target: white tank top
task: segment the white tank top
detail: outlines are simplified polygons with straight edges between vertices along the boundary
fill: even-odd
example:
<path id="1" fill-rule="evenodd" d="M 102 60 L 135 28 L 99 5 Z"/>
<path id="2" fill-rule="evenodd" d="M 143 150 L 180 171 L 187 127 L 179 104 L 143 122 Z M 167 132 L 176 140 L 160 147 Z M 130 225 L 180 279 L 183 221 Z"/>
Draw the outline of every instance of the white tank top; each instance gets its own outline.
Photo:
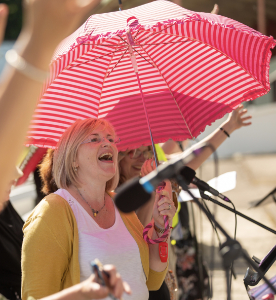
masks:
<path id="1" fill-rule="evenodd" d="M 146 280 L 141 261 L 138 245 L 127 229 L 115 205 L 115 222 L 113 226 L 107 229 L 101 228 L 71 194 L 66 189 L 60 189 L 54 193 L 57 194 L 66 200 L 72 209 L 77 222 L 79 238 L 79 252 L 80 274 L 80 281 L 86 280 L 91 274 L 90 262 L 96 258 L 98 258 L 102 264 L 111 264 L 115 265 L 123 280 L 129 284 L 132 290 L 132 295 L 124 294 L 122 298 L 132 300 L 148 300 L 149 296 L 148 290 L 146 284 Z M 110 296 L 104 299 L 109 300 Z"/>

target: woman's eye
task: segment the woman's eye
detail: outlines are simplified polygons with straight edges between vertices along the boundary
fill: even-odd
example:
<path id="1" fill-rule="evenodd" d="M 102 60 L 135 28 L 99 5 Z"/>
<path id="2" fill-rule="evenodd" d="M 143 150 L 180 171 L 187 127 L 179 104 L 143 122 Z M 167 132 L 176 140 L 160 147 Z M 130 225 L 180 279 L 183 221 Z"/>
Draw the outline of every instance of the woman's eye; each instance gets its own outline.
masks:
<path id="1" fill-rule="evenodd" d="M 128 155 L 132 157 L 134 154 L 134 150 L 132 150 L 128 152 Z"/>
<path id="2" fill-rule="evenodd" d="M 96 143 L 94 142 L 98 142 L 98 139 L 97 138 L 93 138 L 92 140 L 91 138 L 91 142 Z"/>
<path id="3" fill-rule="evenodd" d="M 114 143 L 114 139 L 112 138 L 110 138 L 108 139 L 110 143 Z"/>

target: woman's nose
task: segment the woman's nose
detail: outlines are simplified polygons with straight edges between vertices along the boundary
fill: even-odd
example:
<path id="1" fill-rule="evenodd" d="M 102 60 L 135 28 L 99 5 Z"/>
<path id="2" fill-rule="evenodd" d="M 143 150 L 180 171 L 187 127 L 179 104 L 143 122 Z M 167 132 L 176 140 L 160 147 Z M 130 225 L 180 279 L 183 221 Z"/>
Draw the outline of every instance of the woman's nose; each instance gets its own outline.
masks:
<path id="1" fill-rule="evenodd" d="M 136 159 L 139 161 L 144 163 L 146 160 L 142 152 L 141 155 Z"/>
<path id="2" fill-rule="evenodd" d="M 104 147 L 107 147 L 111 145 L 111 143 L 107 138 L 103 137 L 102 140 L 102 145 L 100 146 Z"/>

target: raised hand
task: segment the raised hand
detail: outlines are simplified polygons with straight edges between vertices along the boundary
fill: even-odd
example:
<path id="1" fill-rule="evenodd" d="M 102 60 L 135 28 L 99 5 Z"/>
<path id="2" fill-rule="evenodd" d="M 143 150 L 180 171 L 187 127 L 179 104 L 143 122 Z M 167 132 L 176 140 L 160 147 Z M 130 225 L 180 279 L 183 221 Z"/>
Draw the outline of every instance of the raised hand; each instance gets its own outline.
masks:
<path id="1" fill-rule="evenodd" d="M 249 115 L 245 115 L 247 114 L 247 109 L 243 109 L 243 105 L 239 105 L 239 107 L 229 114 L 228 120 L 227 120 L 232 129 L 235 130 L 240 128 L 244 126 L 248 126 L 252 124 L 251 122 L 246 122 L 252 118 L 253 117 Z"/>
<path id="2" fill-rule="evenodd" d="M 172 220 L 176 212 L 176 209 L 174 203 L 172 199 L 172 194 L 167 191 L 168 190 L 164 190 L 160 192 L 161 193 L 156 192 L 155 203 L 154 202 L 153 215 L 154 221 L 156 225 L 162 228 L 164 228 L 164 216 L 167 215 L 169 219 L 170 227 L 172 224 Z"/>
<path id="3" fill-rule="evenodd" d="M 63 39 L 74 31 L 85 20 L 83 20 L 89 13 L 100 1 L 98 0 L 25 0 L 23 3 L 25 12 L 24 25 L 27 29 L 31 30 L 33 33 L 37 32 L 42 37 L 46 39 L 48 43 L 59 43 Z"/>
<path id="4" fill-rule="evenodd" d="M 156 165 L 154 159 L 155 158 L 150 158 L 152 159 L 147 159 L 144 163 L 141 169 L 141 176 L 143 177 L 150 173 L 151 172 L 156 169 Z"/>

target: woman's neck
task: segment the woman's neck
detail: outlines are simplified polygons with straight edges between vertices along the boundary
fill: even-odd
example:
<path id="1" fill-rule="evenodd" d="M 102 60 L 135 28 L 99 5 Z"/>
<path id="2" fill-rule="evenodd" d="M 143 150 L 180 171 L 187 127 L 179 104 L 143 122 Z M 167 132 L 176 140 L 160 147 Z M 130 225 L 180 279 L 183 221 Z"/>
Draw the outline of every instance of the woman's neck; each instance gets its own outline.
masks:
<path id="1" fill-rule="evenodd" d="M 81 184 L 79 187 L 71 185 L 68 189 L 69 192 L 79 196 L 85 199 L 85 201 L 89 203 L 90 204 L 94 203 L 98 203 L 100 204 L 104 203 L 105 195 L 105 190 L 106 184 L 102 185 L 96 184 L 87 183 L 85 184 Z"/>

